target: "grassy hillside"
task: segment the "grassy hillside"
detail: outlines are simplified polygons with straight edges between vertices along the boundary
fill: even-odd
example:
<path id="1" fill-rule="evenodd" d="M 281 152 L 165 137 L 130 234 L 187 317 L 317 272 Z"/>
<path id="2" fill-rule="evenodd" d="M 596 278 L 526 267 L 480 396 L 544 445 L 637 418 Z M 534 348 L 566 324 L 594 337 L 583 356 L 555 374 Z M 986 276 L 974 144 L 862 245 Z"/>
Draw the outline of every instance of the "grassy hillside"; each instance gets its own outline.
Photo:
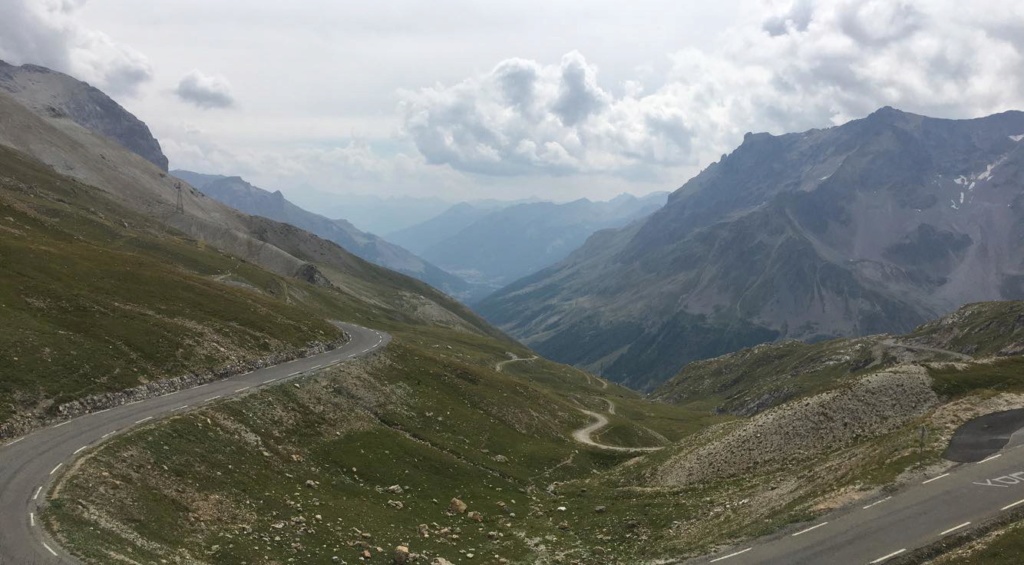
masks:
<path id="1" fill-rule="evenodd" d="M 396 339 L 388 349 L 356 364 L 341 366 L 299 383 L 267 389 L 130 433 L 89 454 L 58 487 L 45 518 L 64 545 L 97 564 L 120 554 L 138 562 L 201 563 L 272 563 L 329 561 L 333 556 L 355 563 L 364 549 L 385 562 L 398 544 L 430 558 L 439 556 L 455 562 L 572 563 L 632 563 L 704 553 L 728 541 L 759 536 L 861 500 L 869 500 L 944 464 L 939 457 L 955 427 L 975 414 L 1001 409 L 1022 386 L 988 388 L 945 398 L 936 394 L 925 367 L 901 364 L 885 371 L 851 375 L 843 384 L 746 418 L 714 417 L 701 404 L 652 406 L 626 391 L 571 368 L 537 359 L 494 366 L 509 357 L 502 342 L 444 328 L 410 327 L 393 329 Z M 615 424 L 598 438 L 623 445 L 660 445 L 659 434 L 676 442 L 666 449 L 640 457 L 571 444 L 570 433 L 589 422 L 577 408 L 599 411 L 610 400 L 616 405 Z M 961 375 L 982 377 L 1000 364 L 959 363 Z M 482 520 L 447 510 L 453 496 L 463 500 Z M 919 428 L 929 429 L 927 444 L 920 450 Z M 952 365 L 943 360 L 930 365 L 935 372 Z"/>
<path id="2" fill-rule="evenodd" d="M 339 339 L 341 333 L 320 316 L 312 316 L 310 308 L 278 299 L 290 286 L 303 287 L 161 229 L 104 198 L 97 190 L 60 176 L 10 150 L 0 147 L 0 256 L 0 315 L 5 331 L 0 333 L 0 357 L 10 361 L 0 364 L 0 424 L 36 408 L 95 393 L 119 390 L 150 380 L 221 366 L 278 351 L 300 348 L 311 342 Z M 308 287 L 301 292 L 318 292 Z"/>
<path id="3" fill-rule="evenodd" d="M 415 280 L 380 269 L 289 226 L 258 218 L 242 219 L 257 238 L 315 266 L 324 277 L 317 285 L 271 273 L 116 204 L 105 192 L 60 175 L 14 151 L 0 147 L 0 305 L 0 317 L 8 331 L 0 335 L 0 354 L 13 362 L 0 367 L 0 423 L 24 424 L 47 418 L 59 403 L 189 372 L 202 372 L 340 337 L 329 318 L 350 321 L 393 332 L 394 344 L 374 358 L 329 370 L 308 381 L 262 390 L 114 439 L 78 463 L 52 497 L 46 518 L 66 547 L 90 562 L 105 563 L 125 555 L 138 562 L 278 563 L 337 554 L 352 562 L 367 543 L 371 552 L 409 542 L 415 550 L 457 559 L 465 553 L 527 561 L 566 554 L 594 560 L 606 550 L 622 557 L 657 553 L 631 532 L 618 532 L 618 522 L 646 521 L 647 508 L 657 497 L 627 497 L 608 491 L 591 498 L 560 490 L 563 482 L 589 479 L 635 457 L 631 454 L 580 447 L 570 433 L 590 422 L 580 409 L 616 412 L 595 439 L 620 446 L 656 446 L 688 436 L 720 417 L 663 403 L 652 408 L 636 394 L 573 368 L 537 359 L 496 366 L 499 362 L 532 354 L 445 296 Z M 457 496 L 483 515 L 483 521 L 444 513 L 451 498 Z M 419 525 L 426 523 L 429 537 L 419 537 Z M 398 483 L 401 494 L 386 489 Z"/>
<path id="4" fill-rule="evenodd" d="M 386 329 L 396 324 L 431 322 L 510 341 L 453 300 L 422 283 L 369 264 L 324 241 L 308 237 L 292 227 L 257 218 L 250 219 L 254 231 L 308 261 L 322 259 L 334 286 L 317 285 L 271 273 L 119 205 L 104 191 L 63 176 L 16 151 L 0 146 L 0 323 L 0 357 L 10 361 L 0 364 L 0 435 L 30 428 L 33 422 L 52 416 L 61 403 L 169 377 L 222 370 L 273 354 L 297 352 L 311 344 L 338 340 L 342 333 L 327 320 L 343 319 Z"/>
<path id="5" fill-rule="evenodd" d="M 645 529 L 660 528 L 663 516 L 649 517 L 649 505 L 669 506 L 654 492 L 650 496 L 564 485 L 608 471 L 634 455 L 581 448 L 570 440 L 571 431 L 589 422 L 577 408 L 611 398 L 623 414 L 643 412 L 644 402 L 624 389 L 611 387 L 574 369 L 540 360 L 508 364 L 497 372 L 494 365 L 508 357 L 501 341 L 440 328 L 409 327 L 394 331 L 394 343 L 374 357 L 338 367 L 299 383 L 267 389 L 127 434 L 92 453 L 56 491 L 45 518 L 65 545 L 90 562 L 102 563 L 119 554 L 137 562 L 238 563 L 330 562 L 332 556 L 354 563 L 364 550 L 386 562 L 396 545 L 407 545 L 414 552 L 461 562 L 472 554 L 478 562 L 555 560 L 559 555 L 571 560 L 619 562 L 656 555 L 657 550 L 622 524 L 635 522 Z M 638 422 L 623 419 L 618 425 L 620 445 L 658 445 L 660 433 L 680 438 L 716 419 L 664 405 Z M 450 500 L 457 497 L 482 516 L 448 512 Z"/>

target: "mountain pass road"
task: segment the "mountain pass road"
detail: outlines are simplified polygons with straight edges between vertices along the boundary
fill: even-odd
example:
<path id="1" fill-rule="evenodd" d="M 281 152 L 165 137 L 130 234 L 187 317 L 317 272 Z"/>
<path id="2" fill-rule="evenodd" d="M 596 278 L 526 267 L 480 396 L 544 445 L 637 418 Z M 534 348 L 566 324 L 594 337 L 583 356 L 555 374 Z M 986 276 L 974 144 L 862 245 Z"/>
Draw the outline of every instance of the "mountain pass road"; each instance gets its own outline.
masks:
<path id="1" fill-rule="evenodd" d="M 385 333 L 349 324 L 339 324 L 351 337 L 349 342 L 333 350 L 157 397 L 85 415 L 53 425 L 0 445 L 0 565 L 19 565 L 73 563 L 77 562 L 50 539 L 41 526 L 38 513 L 46 502 L 46 493 L 59 473 L 79 454 L 128 429 L 255 388 L 292 379 L 371 352 L 387 345 L 391 338 Z"/>

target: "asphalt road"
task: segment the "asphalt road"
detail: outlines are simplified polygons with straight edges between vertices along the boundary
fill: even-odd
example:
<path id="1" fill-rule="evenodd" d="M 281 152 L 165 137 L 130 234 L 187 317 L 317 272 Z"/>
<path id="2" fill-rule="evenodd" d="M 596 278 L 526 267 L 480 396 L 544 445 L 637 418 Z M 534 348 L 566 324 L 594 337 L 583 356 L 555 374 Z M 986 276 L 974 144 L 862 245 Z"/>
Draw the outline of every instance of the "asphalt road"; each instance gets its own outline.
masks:
<path id="1" fill-rule="evenodd" d="M 884 495 L 823 517 L 815 522 L 797 525 L 771 537 L 721 551 L 717 554 L 692 560 L 687 563 L 718 563 L 724 565 L 775 564 L 781 565 L 814 564 L 844 565 L 849 564 L 879 564 L 985 521 L 1024 504 L 1024 431 L 1012 436 L 1006 448 L 977 463 L 958 464 L 946 472 L 927 478 L 888 497 Z"/>
<path id="2" fill-rule="evenodd" d="M 292 379 L 370 352 L 385 346 L 391 339 L 388 334 L 349 324 L 339 324 L 352 337 L 348 343 L 332 351 L 239 375 L 197 387 L 79 417 L 38 431 L 0 446 L 0 565 L 23 565 L 69 563 L 77 563 L 45 534 L 36 516 L 45 502 L 46 494 L 55 478 L 79 454 L 128 429 L 226 397 L 242 394 L 251 389 Z"/>

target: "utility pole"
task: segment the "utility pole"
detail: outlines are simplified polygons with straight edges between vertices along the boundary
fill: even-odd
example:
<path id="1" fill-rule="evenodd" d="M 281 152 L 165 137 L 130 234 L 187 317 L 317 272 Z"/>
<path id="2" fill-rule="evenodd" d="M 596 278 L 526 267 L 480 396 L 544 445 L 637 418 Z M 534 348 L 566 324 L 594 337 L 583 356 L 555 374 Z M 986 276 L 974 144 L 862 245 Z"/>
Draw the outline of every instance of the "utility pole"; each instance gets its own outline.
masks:
<path id="1" fill-rule="evenodd" d="M 176 181 L 174 185 L 177 191 L 176 212 L 179 213 L 184 214 L 183 194 L 182 189 L 181 183 Z"/>
<path id="2" fill-rule="evenodd" d="M 927 429 L 925 425 L 920 425 L 920 435 L 919 458 L 919 465 L 923 464 L 923 451 L 925 446 L 925 442 L 927 435 Z"/>

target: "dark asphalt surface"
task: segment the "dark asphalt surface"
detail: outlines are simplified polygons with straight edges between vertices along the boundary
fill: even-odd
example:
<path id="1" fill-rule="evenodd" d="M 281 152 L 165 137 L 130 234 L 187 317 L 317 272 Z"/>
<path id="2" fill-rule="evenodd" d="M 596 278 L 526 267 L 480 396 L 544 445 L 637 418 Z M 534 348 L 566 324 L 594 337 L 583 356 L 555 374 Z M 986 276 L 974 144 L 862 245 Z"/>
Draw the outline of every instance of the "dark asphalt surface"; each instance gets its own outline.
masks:
<path id="1" fill-rule="evenodd" d="M 220 399 L 244 393 L 248 390 L 299 377 L 386 346 L 391 339 L 388 334 L 349 324 L 339 324 L 351 337 L 351 341 L 335 350 L 232 377 L 197 387 L 83 416 L 40 430 L 0 446 L 0 565 L 35 565 L 77 562 L 46 536 L 36 517 L 45 503 L 46 494 L 56 477 L 79 454 L 98 445 L 106 439 L 134 427 Z"/>
<path id="2" fill-rule="evenodd" d="M 978 462 L 1001 450 L 1008 442 L 1012 434 L 1024 427 L 1024 408 L 993 413 L 975 418 L 967 422 L 955 432 L 948 447 L 941 457 L 948 460 L 958 462 Z"/>
<path id="3" fill-rule="evenodd" d="M 889 497 L 883 495 L 835 512 L 810 523 L 795 525 L 774 535 L 720 551 L 716 554 L 691 560 L 686 563 L 719 563 L 723 565 L 880 564 L 949 535 L 962 531 L 1024 505 L 1024 432 L 1011 435 L 1004 432 L 1014 425 L 1016 416 L 995 416 L 972 427 L 970 434 L 974 443 L 987 445 L 991 454 L 992 439 L 1003 435 L 1010 441 L 999 440 L 1007 447 L 975 463 L 961 463 L 948 470 L 903 489 Z"/>

